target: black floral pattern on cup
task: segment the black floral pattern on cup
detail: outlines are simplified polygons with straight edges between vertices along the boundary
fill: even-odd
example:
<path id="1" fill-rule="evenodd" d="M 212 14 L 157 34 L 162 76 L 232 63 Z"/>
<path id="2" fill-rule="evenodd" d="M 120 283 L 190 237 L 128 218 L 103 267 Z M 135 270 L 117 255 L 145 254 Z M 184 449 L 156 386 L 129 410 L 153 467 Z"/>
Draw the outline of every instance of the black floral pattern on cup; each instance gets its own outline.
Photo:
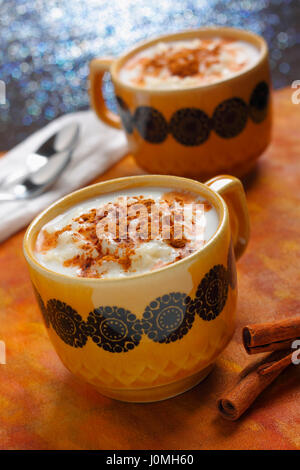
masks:
<path id="1" fill-rule="evenodd" d="M 34 285 L 33 286 L 34 291 L 39 307 L 41 312 L 44 320 L 45 325 L 48 329 L 50 326 L 50 322 L 47 309 L 43 301 L 41 296 Z"/>
<path id="2" fill-rule="evenodd" d="M 106 306 L 107 307 L 100 307 L 91 312 L 90 313 L 87 320 L 87 325 L 90 331 L 90 335 L 93 341 L 100 347 L 107 351 L 114 353 L 128 352 L 136 347 L 140 343 L 142 332 L 140 322 L 133 313 L 123 308 Z"/>
<path id="3" fill-rule="evenodd" d="M 264 81 L 262 81 L 257 84 L 252 93 L 250 98 L 249 107 L 249 113 L 251 118 L 253 122 L 258 123 L 262 122 L 265 118 L 267 114 L 268 110 L 269 97 L 270 93 L 268 84 Z"/>
<path id="4" fill-rule="evenodd" d="M 123 125 L 127 133 L 130 134 L 133 132 L 134 127 L 133 118 L 129 109 L 127 105 L 124 100 L 120 97 L 116 95 L 116 99 L 118 107 L 119 114 L 121 118 L 122 122 Z"/>
<path id="5" fill-rule="evenodd" d="M 220 137 L 225 138 L 231 138 L 235 137 L 241 133 L 245 127 L 247 122 L 248 116 L 248 107 L 246 103 L 240 98 L 235 97 L 224 101 L 218 105 L 214 112 L 212 117 L 214 130 Z"/>
<path id="6" fill-rule="evenodd" d="M 200 283 L 197 289 L 194 303 L 194 307 L 197 313 L 203 320 L 208 321 L 214 320 L 222 311 L 226 303 L 228 294 L 228 276 L 226 268 L 222 265 L 215 265 L 205 276 Z"/>
<path id="7" fill-rule="evenodd" d="M 170 124 L 169 126 L 170 132 L 176 141 L 185 146 L 195 146 L 204 143 L 208 138 L 211 130 L 210 119 L 204 111 L 196 108 L 183 108 L 175 112 L 171 118 Z"/>
<path id="8" fill-rule="evenodd" d="M 62 340 L 71 347 L 82 348 L 90 337 L 96 345 L 106 351 L 113 353 L 129 352 L 140 344 L 143 335 L 158 343 L 170 343 L 182 339 L 192 327 L 194 322 L 196 313 L 205 321 L 214 320 L 223 310 L 227 300 L 229 284 L 233 290 L 236 286 L 235 257 L 231 243 L 228 253 L 227 269 L 221 264 L 214 266 L 203 278 L 199 284 L 194 299 L 182 292 L 171 292 L 155 299 L 146 306 L 141 321 L 131 311 L 115 306 L 101 306 L 90 312 L 86 321 L 69 305 L 57 299 L 50 299 L 46 306 L 35 287 L 34 288 L 39 305 L 47 327 L 51 326 Z"/>
<path id="9" fill-rule="evenodd" d="M 267 115 L 270 91 L 269 86 L 265 81 L 261 81 L 255 87 L 250 97 L 248 106 L 243 99 L 238 97 L 232 97 L 220 103 L 215 109 L 211 118 L 203 110 L 193 107 L 180 109 L 174 112 L 168 124 L 168 122 L 160 111 L 150 106 L 138 106 L 132 115 L 125 101 L 121 97 L 117 96 L 118 109 L 124 127 L 127 133 L 131 134 L 135 127 L 143 139 L 151 143 L 156 144 L 164 142 L 168 135 L 170 133 L 175 140 L 182 145 L 187 146 L 197 146 L 204 143 L 208 140 L 212 129 L 220 137 L 227 139 L 233 138 L 239 135 L 244 129 L 247 123 L 248 116 L 257 124 L 263 121 Z"/>
<path id="10" fill-rule="evenodd" d="M 184 293 L 174 292 L 157 298 L 150 303 L 146 308 L 143 315 L 142 324 L 142 328 L 145 334 L 153 341 L 161 343 L 169 343 L 180 339 L 188 333 L 194 322 L 195 314 L 191 309 L 191 298 Z"/>
<path id="11" fill-rule="evenodd" d="M 47 304 L 47 309 L 49 318 L 51 325 L 61 339 L 67 344 L 76 348 L 82 348 L 86 344 L 88 337 L 85 330 L 85 323 L 80 315 L 72 307 L 61 301 L 56 299 L 50 299 Z"/>
<path id="12" fill-rule="evenodd" d="M 155 109 L 151 107 L 147 106 L 141 106 L 136 109 L 134 116 L 134 122 L 137 129 L 142 138 L 147 141 L 151 143 L 157 144 L 162 142 L 166 139 L 168 132 L 168 125 L 162 113 Z"/>
<path id="13" fill-rule="evenodd" d="M 237 275 L 235 257 L 232 240 L 231 242 L 228 251 L 227 262 L 227 266 L 228 280 L 229 284 L 232 289 L 235 289 L 237 285 Z"/>

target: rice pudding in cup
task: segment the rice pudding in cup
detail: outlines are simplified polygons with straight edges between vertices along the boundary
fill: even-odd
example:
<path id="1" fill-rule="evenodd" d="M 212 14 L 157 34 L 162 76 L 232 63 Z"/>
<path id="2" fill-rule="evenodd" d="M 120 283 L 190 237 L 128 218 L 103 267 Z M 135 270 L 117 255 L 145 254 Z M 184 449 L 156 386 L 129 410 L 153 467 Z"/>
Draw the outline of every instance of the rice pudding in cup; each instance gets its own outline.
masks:
<path id="1" fill-rule="evenodd" d="M 158 175 L 121 178 L 96 184 L 70 194 L 48 208 L 32 222 L 25 235 L 24 250 L 37 300 L 51 341 L 65 366 L 77 376 L 91 384 L 104 395 L 124 401 L 143 402 L 162 400 L 186 391 L 201 381 L 211 370 L 216 359 L 230 341 L 234 331 L 237 294 L 235 261 L 245 250 L 249 236 L 249 223 L 245 195 L 240 181 L 230 176 L 216 177 L 205 184 L 179 177 Z M 146 208 L 146 220 L 155 220 L 155 209 L 162 209 L 163 216 L 169 215 L 170 235 L 161 229 L 162 218 L 150 236 L 144 236 L 143 221 L 140 208 L 133 209 L 136 200 Z M 196 214 L 196 232 L 190 219 L 184 219 L 183 232 L 177 236 L 175 232 L 183 204 L 194 209 L 188 214 Z M 121 232 L 123 199 L 128 197 L 126 227 L 123 236 Z M 117 232 L 113 231 L 112 214 L 117 214 Z M 201 209 L 195 213 L 193 203 Z"/>
<path id="2" fill-rule="evenodd" d="M 197 194 L 160 187 L 150 187 L 142 188 L 138 187 L 99 196 L 77 205 L 52 220 L 43 227 L 38 235 L 35 248 L 35 254 L 39 262 L 47 268 L 62 274 L 80 277 L 106 279 L 146 273 L 167 266 L 188 256 L 203 247 L 216 231 L 219 223 L 217 211 L 210 203 Z"/>
<path id="3" fill-rule="evenodd" d="M 94 59 L 90 65 L 90 87 L 91 103 L 100 119 L 112 126 L 125 129 L 130 150 L 139 165 L 150 173 L 171 174 L 205 179 L 224 172 L 241 176 L 249 171 L 270 142 L 271 122 L 270 88 L 271 88 L 267 46 L 263 38 L 253 33 L 233 28 L 212 27 L 163 36 L 143 43 L 117 59 Z M 117 99 L 119 116 L 107 108 L 101 89 L 103 74 L 109 70 Z"/>
<path id="4" fill-rule="evenodd" d="M 224 37 L 201 38 L 166 42 L 162 41 L 151 46 L 134 55 L 120 68 L 119 79 L 126 84 L 144 88 L 161 90 L 166 89 L 176 89 L 189 88 L 211 84 L 227 79 L 247 70 L 257 63 L 259 56 L 258 48 L 248 42 Z"/>

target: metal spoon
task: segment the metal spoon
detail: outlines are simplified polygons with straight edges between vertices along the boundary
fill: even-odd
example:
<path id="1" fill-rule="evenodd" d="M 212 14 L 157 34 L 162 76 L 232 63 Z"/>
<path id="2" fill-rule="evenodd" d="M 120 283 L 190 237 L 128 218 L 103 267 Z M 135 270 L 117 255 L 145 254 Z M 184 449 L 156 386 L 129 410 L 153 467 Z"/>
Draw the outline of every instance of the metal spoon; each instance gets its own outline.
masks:
<path id="1" fill-rule="evenodd" d="M 78 141 L 79 133 L 79 125 L 76 123 L 72 123 L 65 126 L 56 133 L 52 135 L 49 139 L 40 146 L 36 153 L 31 154 L 27 157 L 26 162 L 29 170 L 26 174 L 7 177 L 1 186 L 0 197 L 0 202 L 32 198 L 41 194 L 56 182 L 58 178 L 63 172 L 70 162 L 73 151 Z"/>

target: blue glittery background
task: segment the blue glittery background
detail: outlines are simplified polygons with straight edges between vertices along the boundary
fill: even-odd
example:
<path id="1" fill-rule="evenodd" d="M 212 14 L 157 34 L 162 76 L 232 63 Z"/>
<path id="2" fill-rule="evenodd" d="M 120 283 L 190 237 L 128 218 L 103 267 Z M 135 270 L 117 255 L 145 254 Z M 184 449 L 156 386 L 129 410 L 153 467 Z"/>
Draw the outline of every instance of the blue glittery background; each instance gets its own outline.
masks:
<path id="1" fill-rule="evenodd" d="M 6 104 L 0 104 L 0 150 L 9 149 L 29 134 L 57 116 L 71 111 L 88 108 L 87 80 L 89 60 L 95 56 L 108 55 L 117 55 L 140 40 L 167 32 L 213 24 L 241 27 L 262 34 L 269 44 L 273 86 L 277 88 L 290 85 L 293 80 L 300 79 L 300 62 L 299 58 L 300 42 L 300 0 L 243 0 L 239 1 L 199 0 L 91 0 L 84 2 L 80 0 L 0 0 L 0 31 L 1 39 L 0 62 L 0 79 L 6 83 Z M 107 97 L 113 107 L 112 88 L 107 85 Z"/>

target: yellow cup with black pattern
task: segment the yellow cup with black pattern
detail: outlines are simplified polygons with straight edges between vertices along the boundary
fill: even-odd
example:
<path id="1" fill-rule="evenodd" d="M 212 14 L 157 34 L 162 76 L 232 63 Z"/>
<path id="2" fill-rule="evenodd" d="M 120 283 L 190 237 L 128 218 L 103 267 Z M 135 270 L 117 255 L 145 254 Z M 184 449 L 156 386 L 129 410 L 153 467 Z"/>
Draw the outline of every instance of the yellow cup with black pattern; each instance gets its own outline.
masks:
<path id="1" fill-rule="evenodd" d="M 172 176 L 154 175 L 116 179 L 96 184 L 77 191 L 56 202 L 35 219 L 27 230 L 24 240 L 24 251 L 36 295 L 50 339 L 63 363 L 71 372 L 96 387 L 103 395 L 125 401 L 144 402 L 160 400 L 182 393 L 202 380 L 210 371 L 216 359 L 229 342 L 234 332 L 237 290 L 235 259 L 241 256 L 247 245 L 249 236 L 249 222 L 244 190 L 239 180 L 230 176 L 217 177 L 203 184 L 196 181 Z M 40 264 L 36 259 L 34 251 L 37 235 L 45 224 L 74 205 L 103 194 L 134 188 L 174 187 L 179 191 L 190 191 L 201 196 L 215 207 L 219 218 L 218 228 L 212 238 L 199 250 L 177 262 L 156 270 L 121 278 L 109 278 L 99 279 L 74 277 L 53 272 Z"/>
<path id="2" fill-rule="evenodd" d="M 129 149 L 140 166 L 150 173 L 167 174 L 198 178 L 203 180 L 222 173 L 227 173 L 240 177 L 252 169 L 257 159 L 269 144 L 271 133 L 270 76 L 267 45 L 262 37 L 247 31 L 233 28 L 211 27 L 174 34 L 165 35 L 144 43 L 117 59 L 101 58 L 92 60 L 90 64 L 90 90 L 91 104 L 100 119 L 109 125 L 118 128 L 123 127 L 127 137 Z M 162 41 L 186 40 L 206 37 L 222 37 L 245 41 L 255 46 L 260 54 L 256 63 L 250 68 L 231 77 L 212 84 L 178 89 L 148 89 L 123 83 L 119 77 L 119 71 L 126 61 L 141 51 Z M 105 72 L 110 72 L 117 100 L 119 115 L 107 108 L 102 91 L 102 80 Z"/>

